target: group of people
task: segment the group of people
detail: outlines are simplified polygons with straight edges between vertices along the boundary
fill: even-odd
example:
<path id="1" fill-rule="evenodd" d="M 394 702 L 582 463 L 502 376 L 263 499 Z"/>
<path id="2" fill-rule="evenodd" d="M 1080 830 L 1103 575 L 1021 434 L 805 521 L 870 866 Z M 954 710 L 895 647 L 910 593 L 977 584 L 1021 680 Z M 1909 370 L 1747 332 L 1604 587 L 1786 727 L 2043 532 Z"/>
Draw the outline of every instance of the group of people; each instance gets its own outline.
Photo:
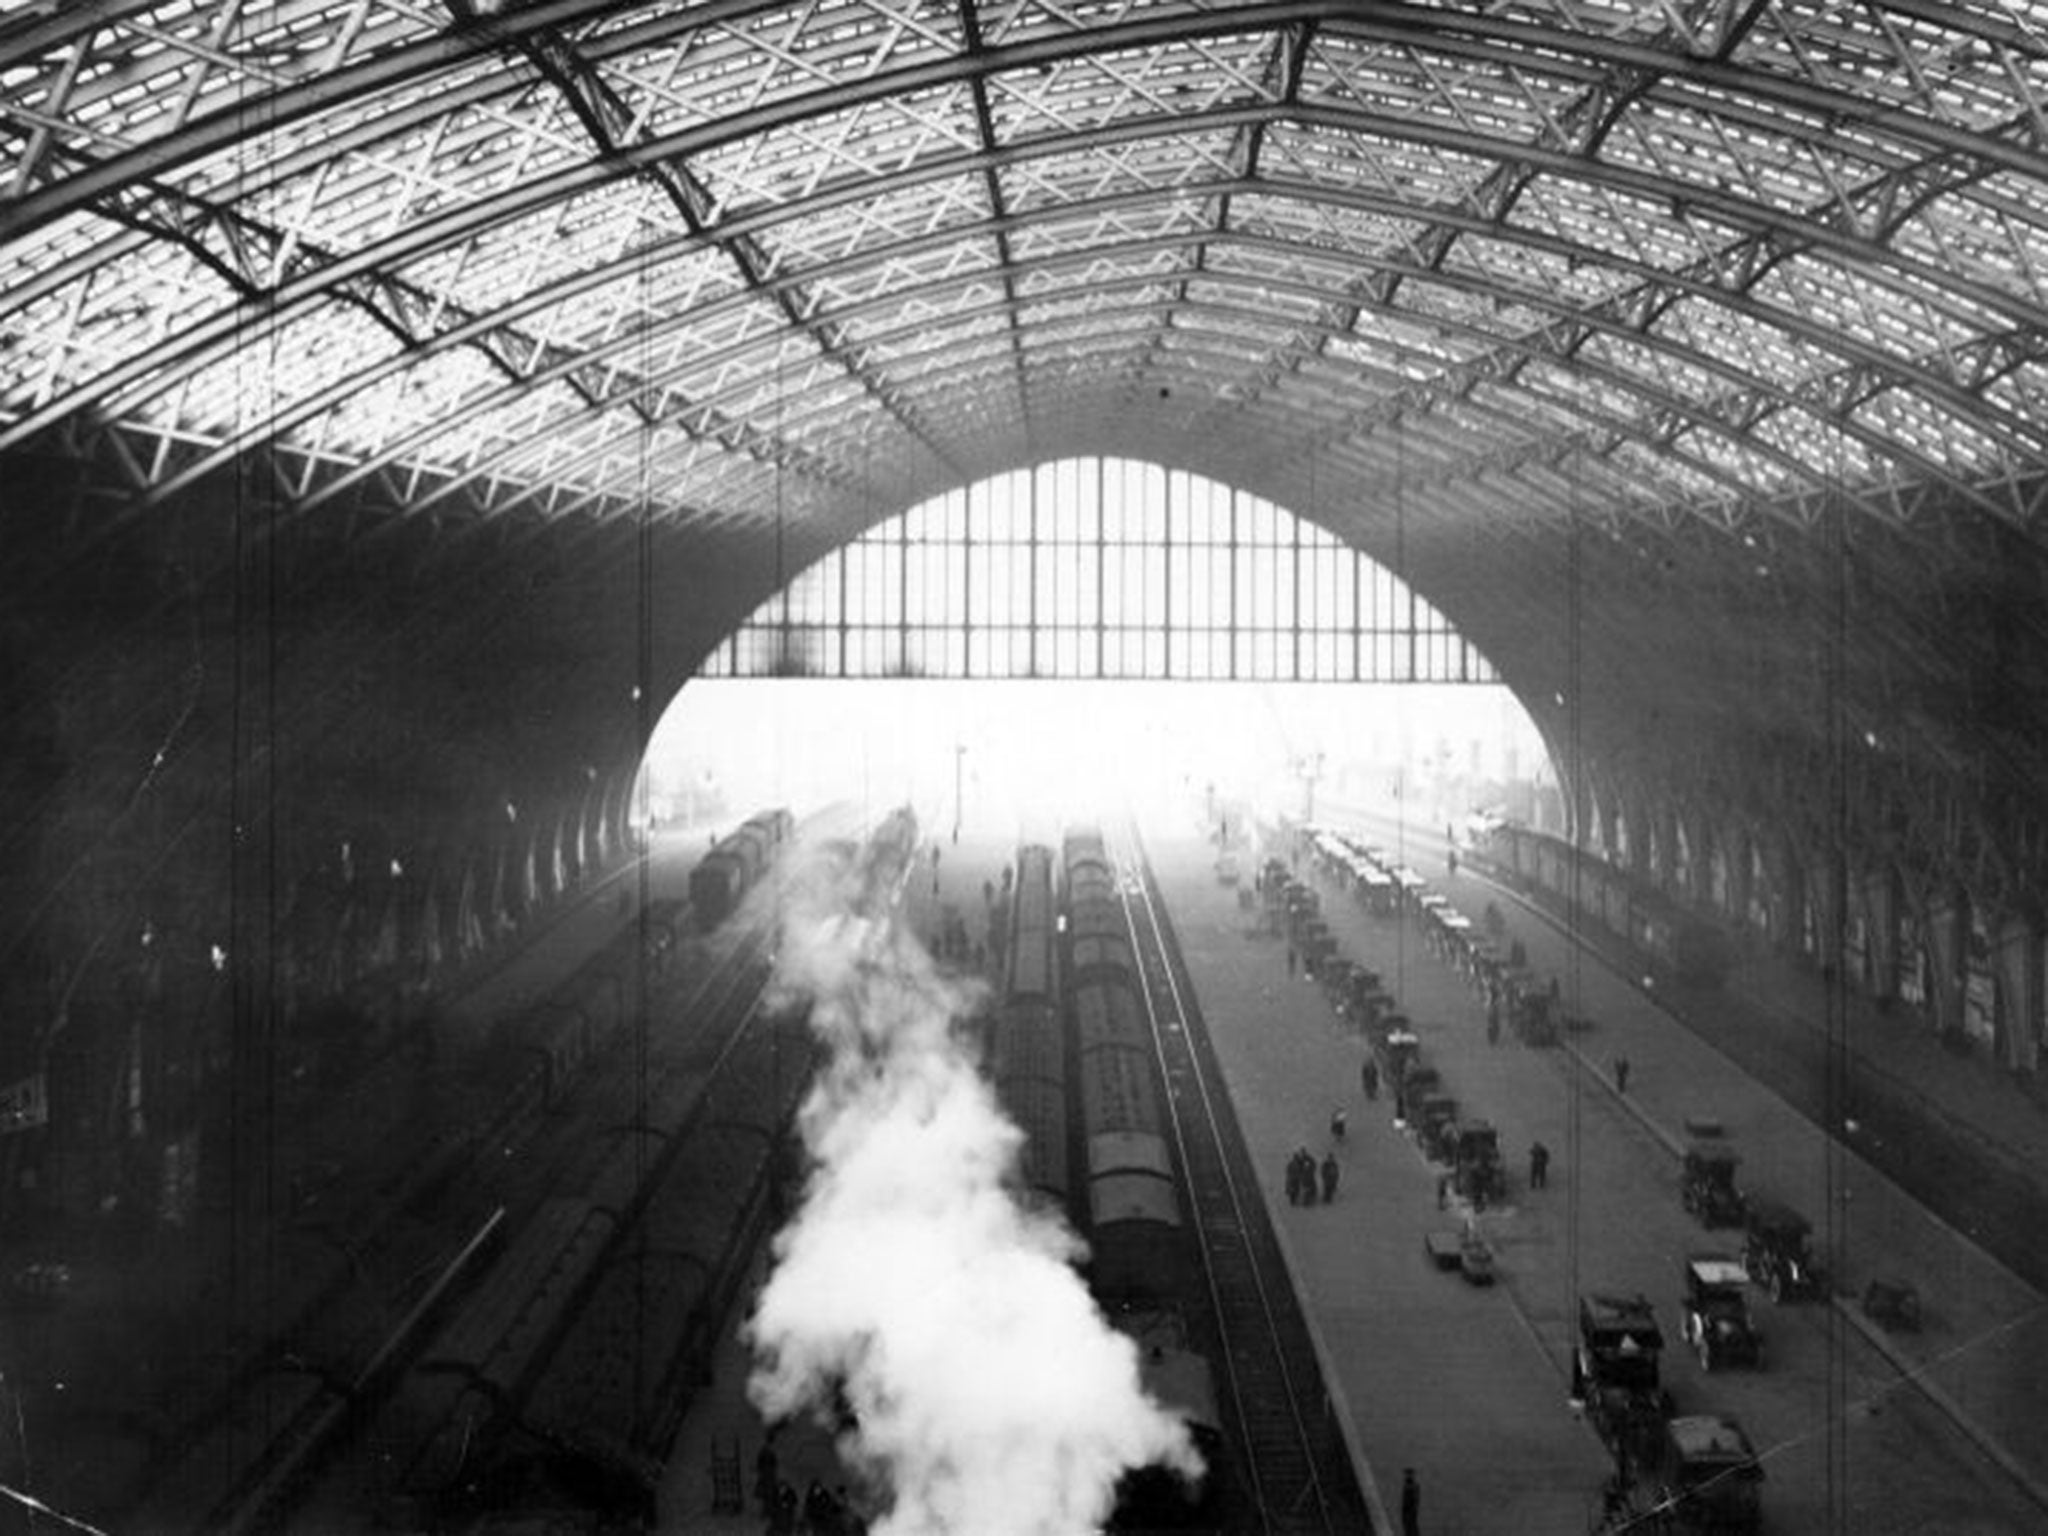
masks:
<path id="1" fill-rule="evenodd" d="M 1320 1163 L 1306 1147 L 1299 1147 L 1288 1159 L 1285 1186 L 1289 1203 L 1293 1205 L 1310 1205 L 1333 1202 L 1340 1177 L 1340 1168 L 1333 1150 L 1326 1153 Z"/>
<path id="2" fill-rule="evenodd" d="M 867 1525 L 843 1486 L 834 1492 L 814 1478 L 800 1499 L 793 1484 L 779 1476 L 779 1461 L 771 1440 L 764 1443 L 756 1458 L 755 1494 L 762 1508 L 769 1536 L 863 1536 Z"/>

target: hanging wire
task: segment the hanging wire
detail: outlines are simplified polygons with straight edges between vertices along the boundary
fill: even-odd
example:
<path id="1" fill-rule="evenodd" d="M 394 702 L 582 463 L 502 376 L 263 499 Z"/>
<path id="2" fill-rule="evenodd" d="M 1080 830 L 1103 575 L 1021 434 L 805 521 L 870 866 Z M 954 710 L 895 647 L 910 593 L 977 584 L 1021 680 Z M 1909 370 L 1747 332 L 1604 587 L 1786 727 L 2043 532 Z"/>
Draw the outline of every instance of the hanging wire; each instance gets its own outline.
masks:
<path id="1" fill-rule="evenodd" d="M 1412 689 L 1416 681 L 1414 663 L 1414 596 L 1405 557 L 1405 427 L 1398 405 L 1393 418 L 1396 471 L 1394 490 L 1395 534 L 1394 566 L 1405 600 L 1406 645 L 1401 652 L 1407 657 L 1406 680 Z M 1411 706 L 1405 702 L 1400 710 L 1400 759 L 1396 773 L 1396 869 L 1407 869 L 1408 780 L 1411 757 Z M 1395 997 L 1406 996 L 1405 976 L 1408 920 L 1405 887 L 1394 894 L 1402 917 L 1395 930 Z"/>
<path id="2" fill-rule="evenodd" d="M 232 608 L 229 719 L 230 836 L 226 845 L 228 906 L 226 970 L 230 1016 L 229 1094 L 234 1131 L 229 1151 L 230 1305 L 238 1316 L 267 1302 L 275 1272 L 279 1109 L 274 1003 L 278 994 L 275 946 L 280 873 L 277 866 L 278 664 L 278 474 L 277 381 L 281 321 L 274 305 L 253 316 L 245 299 L 236 316 L 237 411 L 260 409 L 266 423 L 253 451 L 235 462 L 229 578 Z M 243 95 L 236 111 L 251 131 L 236 136 L 246 172 L 252 147 L 267 160 L 275 157 L 277 124 L 270 99 Z M 275 284 L 281 275 L 274 269 L 252 274 L 259 292 Z M 248 484 L 252 475 L 261 477 L 261 490 Z"/>
<path id="3" fill-rule="evenodd" d="M 1567 457 L 1566 679 L 1565 720 L 1565 762 L 1557 766 L 1569 844 L 1566 960 L 1572 1011 L 1583 1011 L 1582 864 L 1587 852 L 1584 806 L 1590 808 L 1590 791 L 1584 784 L 1583 717 L 1583 526 L 1581 488 L 1583 445 L 1575 440 Z M 1564 1316 L 1575 1320 L 1580 1283 L 1581 1243 L 1584 1208 L 1581 1198 L 1584 1118 L 1585 1066 L 1580 1051 L 1567 1052 L 1567 1115 L 1565 1161 L 1572 1174 L 1566 1181 L 1566 1293 L 1563 1299 Z"/>
<path id="4" fill-rule="evenodd" d="M 1844 1128 L 1852 1114 L 1845 969 L 1846 867 L 1849 814 L 1846 694 L 1848 602 L 1847 534 L 1842 477 L 1843 425 L 1838 419 L 1829 459 L 1826 489 L 1828 553 L 1834 564 L 1833 601 L 1824 651 L 1824 710 L 1828 747 L 1825 932 L 1817 936 L 1824 966 L 1823 998 L 1826 1059 L 1823 1100 L 1824 1229 L 1829 1266 L 1839 1274 L 1848 1239 L 1849 1193 Z M 1849 1491 L 1847 1479 L 1850 1339 L 1842 1308 L 1827 1308 L 1827 1332 L 1825 1486 L 1830 1531 L 1847 1536 Z"/>

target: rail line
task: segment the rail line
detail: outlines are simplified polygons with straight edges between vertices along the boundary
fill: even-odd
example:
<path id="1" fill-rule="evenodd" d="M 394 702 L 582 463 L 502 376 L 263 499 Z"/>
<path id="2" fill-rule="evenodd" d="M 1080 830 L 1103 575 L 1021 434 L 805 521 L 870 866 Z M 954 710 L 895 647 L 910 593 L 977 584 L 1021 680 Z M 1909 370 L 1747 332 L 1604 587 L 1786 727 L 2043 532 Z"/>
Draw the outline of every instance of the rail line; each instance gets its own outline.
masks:
<path id="1" fill-rule="evenodd" d="M 1128 827 L 1117 836 L 1115 854 L 1144 1002 L 1152 1017 L 1170 1122 L 1202 1252 L 1245 1472 L 1262 1531 L 1274 1536 L 1306 1536 L 1369 1529 L 1364 1500 L 1326 1393 L 1313 1343 L 1261 1200 L 1257 1180 L 1209 1050 L 1198 1004 L 1179 973 L 1176 946 L 1137 833 Z"/>

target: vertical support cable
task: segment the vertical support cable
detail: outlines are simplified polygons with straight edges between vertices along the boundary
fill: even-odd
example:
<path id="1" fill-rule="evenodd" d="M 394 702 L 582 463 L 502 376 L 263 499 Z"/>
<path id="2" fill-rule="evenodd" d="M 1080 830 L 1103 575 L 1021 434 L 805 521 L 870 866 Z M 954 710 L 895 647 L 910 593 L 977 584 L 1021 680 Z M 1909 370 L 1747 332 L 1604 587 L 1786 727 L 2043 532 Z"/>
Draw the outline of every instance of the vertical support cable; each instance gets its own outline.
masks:
<path id="1" fill-rule="evenodd" d="M 1564 728 L 1569 765 L 1558 765 L 1569 837 L 1567 906 L 1569 993 L 1573 1013 L 1583 1010 L 1581 920 L 1583 897 L 1584 819 L 1579 813 L 1583 767 L 1583 524 L 1580 488 L 1583 447 L 1575 442 L 1567 459 L 1568 525 L 1565 605 L 1567 666 Z M 1581 1232 L 1585 1211 L 1579 1194 L 1582 1186 L 1584 1066 L 1579 1051 L 1567 1052 L 1568 1071 L 1566 1165 L 1572 1171 L 1567 1181 L 1565 1315 L 1576 1339 L 1577 1298 L 1580 1290 Z"/>
<path id="2" fill-rule="evenodd" d="M 228 919 L 224 954 L 212 954 L 228 983 L 230 1136 L 227 1151 L 230 1316 L 253 1323 L 268 1310 L 276 1276 L 276 1225 L 282 1213 L 277 1176 L 279 1116 L 276 1023 L 277 762 L 278 560 L 276 385 L 280 321 L 273 305 L 251 324 L 246 302 L 236 323 L 237 410 L 260 409 L 271 424 L 237 462 L 230 539 L 231 660 L 230 664 L 229 813 L 225 838 Z M 236 140 L 245 159 L 254 143 L 266 158 L 275 151 L 275 122 L 264 101 L 245 103 L 237 111 L 256 122 Z M 253 288 L 274 287 L 281 274 L 275 268 L 248 273 Z M 253 377 L 241 371 L 254 351 Z"/>
<path id="3" fill-rule="evenodd" d="M 638 345 L 640 378 L 648 392 L 639 414 L 634 576 L 636 585 L 634 680 L 632 694 L 637 791 L 641 800 L 635 819 L 650 838 L 648 755 L 654 722 L 653 635 L 654 566 L 652 494 L 653 436 L 660 396 L 652 387 L 651 254 L 643 245 L 637 272 L 639 326 Z M 636 849 L 628 842 L 628 856 L 634 859 L 636 943 L 632 976 L 635 1189 L 644 1187 L 648 1178 L 650 1073 L 649 964 L 652 931 L 651 898 L 652 848 Z M 651 1300 L 647 1292 L 649 1266 L 643 1261 L 648 1237 L 645 1223 L 634 1224 L 633 1335 L 642 1345 L 633 1349 L 633 1403 L 647 1402 L 650 1390 L 645 1376 Z"/>
<path id="4" fill-rule="evenodd" d="M 1843 1140 L 1852 1108 L 1845 977 L 1846 865 L 1849 812 L 1848 800 L 1846 690 L 1848 604 L 1846 516 L 1841 477 L 1842 424 L 1838 419 L 1828 474 L 1826 506 L 1828 553 L 1834 564 L 1833 602 L 1825 644 L 1823 705 L 1828 756 L 1826 852 L 1827 932 L 1816 936 L 1822 962 L 1826 1058 L 1824 1096 L 1824 1183 L 1825 1285 L 1839 1272 L 1848 1241 L 1849 1199 L 1847 1152 Z M 1848 1478 L 1849 1336 L 1841 1308 L 1827 1306 L 1826 1429 L 1825 1480 L 1828 1530 L 1836 1536 L 1848 1536 Z"/>
<path id="5" fill-rule="evenodd" d="M 1400 724 L 1400 756 L 1396 779 L 1396 864 L 1399 869 L 1407 868 L 1406 835 L 1409 812 L 1409 769 L 1412 756 L 1411 706 L 1405 703 L 1398 713 Z M 1397 576 L 1404 589 L 1407 583 L 1405 546 L 1405 427 L 1402 411 L 1396 410 L 1392 424 L 1395 432 L 1396 468 L 1394 491 L 1395 531 L 1394 565 Z M 1406 888 L 1396 890 L 1395 897 L 1400 914 L 1396 929 L 1396 997 L 1406 996 L 1405 967 L 1408 914 L 1405 908 Z M 1414 683 L 1411 605 L 1407 681 Z"/>

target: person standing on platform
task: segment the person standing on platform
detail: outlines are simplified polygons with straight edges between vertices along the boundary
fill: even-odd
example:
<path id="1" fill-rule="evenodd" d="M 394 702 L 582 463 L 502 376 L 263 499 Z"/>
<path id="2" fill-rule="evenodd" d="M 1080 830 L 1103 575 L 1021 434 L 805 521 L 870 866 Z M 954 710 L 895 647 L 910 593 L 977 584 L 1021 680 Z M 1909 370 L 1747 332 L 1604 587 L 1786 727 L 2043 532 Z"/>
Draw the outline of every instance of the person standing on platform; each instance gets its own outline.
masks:
<path id="1" fill-rule="evenodd" d="M 1365 1097 L 1370 1101 L 1376 1100 L 1379 1083 L 1379 1070 L 1375 1058 L 1368 1054 L 1361 1066 L 1361 1084 Z"/>
<path id="2" fill-rule="evenodd" d="M 1285 1192 L 1290 1205 L 1299 1205 L 1300 1199 L 1299 1160 L 1291 1153 L 1287 1159 L 1285 1175 Z"/>
<path id="3" fill-rule="evenodd" d="M 1402 1536 L 1419 1536 L 1420 1530 L 1419 1519 L 1420 1497 L 1419 1485 L 1414 1468 L 1404 1469 L 1400 1503 Z"/>
<path id="4" fill-rule="evenodd" d="M 1626 1095 L 1630 1068 L 1630 1064 L 1626 1055 L 1616 1055 L 1613 1064 L 1613 1073 L 1616 1090 L 1618 1094 Z"/>
<path id="5" fill-rule="evenodd" d="M 765 1517 L 773 1517 L 779 1486 L 779 1460 L 774 1447 L 774 1431 L 772 1427 L 756 1457 L 755 1491 Z"/>
<path id="6" fill-rule="evenodd" d="M 1539 1140 L 1532 1143 L 1529 1154 L 1529 1185 L 1532 1190 L 1547 1187 L 1547 1170 L 1550 1154 L 1546 1145 Z"/>
<path id="7" fill-rule="evenodd" d="M 1322 1193 L 1323 1204 L 1333 1203 L 1340 1175 L 1340 1168 L 1333 1151 L 1326 1153 L 1321 1165 Z"/>

